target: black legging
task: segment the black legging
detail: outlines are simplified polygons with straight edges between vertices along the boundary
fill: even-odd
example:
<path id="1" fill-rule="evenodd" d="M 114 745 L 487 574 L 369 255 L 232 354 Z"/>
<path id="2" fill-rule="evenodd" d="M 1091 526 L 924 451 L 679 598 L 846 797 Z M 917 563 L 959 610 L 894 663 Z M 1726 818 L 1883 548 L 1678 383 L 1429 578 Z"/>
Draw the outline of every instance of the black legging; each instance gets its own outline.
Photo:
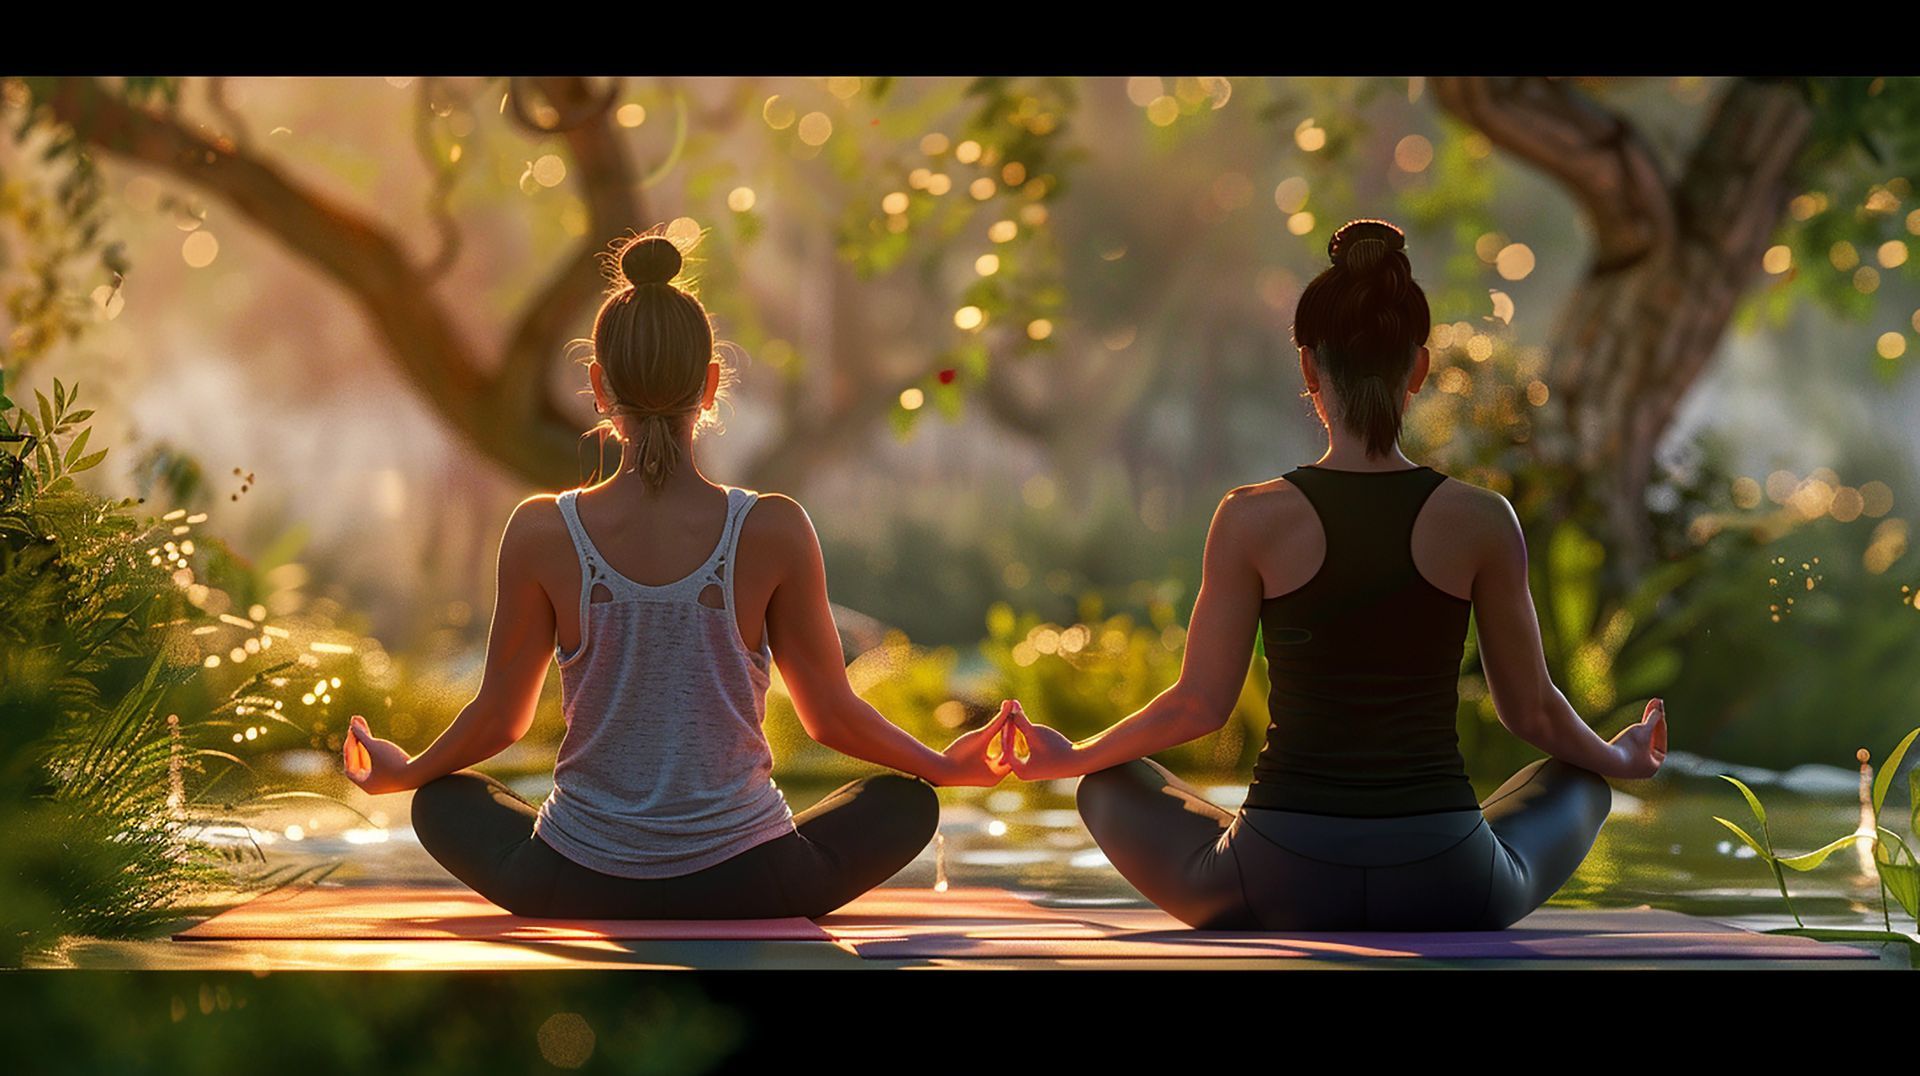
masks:
<path id="1" fill-rule="evenodd" d="M 1191 927 L 1210 929 L 1289 930 L 1502 930 L 1535 909 L 1564 885 L 1591 848 L 1609 811 L 1612 791 L 1605 777 L 1555 758 L 1540 759 L 1522 768 L 1474 810 L 1360 820 L 1254 807 L 1228 813 L 1148 757 L 1087 774 L 1078 783 L 1077 802 L 1083 821 L 1115 869 L 1147 899 Z"/>
<path id="2" fill-rule="evenodd" d="M 794 816 L 797 831 L 763 842 L 713 866 L 672 878 L 636 879 L 611 876 L 572 862 L 532 833 L 537 809 L 495 778 L 466 769 L 428 783 L 415 791 L 411 806 L 413 828 L 425 849 L 459 880 L 510 914 L 547 918 L 763 918 L 824 915 L 890 878 L 920 853 L 936 832 L 940 806 L 933 786 L 924 779 L 891 771 L 849 781 Z"/>

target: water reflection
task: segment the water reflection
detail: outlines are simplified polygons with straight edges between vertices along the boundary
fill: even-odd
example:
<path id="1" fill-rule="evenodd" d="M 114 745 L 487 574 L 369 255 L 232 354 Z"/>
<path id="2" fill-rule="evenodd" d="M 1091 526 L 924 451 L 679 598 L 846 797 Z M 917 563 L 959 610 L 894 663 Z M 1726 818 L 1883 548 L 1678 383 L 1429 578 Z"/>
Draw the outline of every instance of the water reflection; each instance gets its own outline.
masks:
<path id="1" fill-rule="evenodd" d="M 1737 818 L 1746 806 L 1713 769 L 1698 775 L 1681 772 L 1627 793 L 1616 788 L 1612 811 L 1586 861 L 1551 903 L 1576 906 L 1629 906 L 1643 904 L 1726 920 L 1757 929 L 1793 926 L 1769 867 L 1712 820 L 1715 814 Z M 1074 804 L 1073 781 L 985 789 L 942 788 L 942 818 L 936 839 L 886 884 L 915 887 L 999 885 L 1045 903 L 1101 902 L 1117 906 L 1151 906 L 1116 870 L 1089 836 Z M 345 789 L 336 793 L 381 826 L 343 807 L 316 806 L 313 800 L 248 817 L 247 825 L 208 829 L 206 839 L 237 845 L 257 843 L 268 868 L 326 866 L 331 880 L 448 883 L 453 879 L 422 850 L 406 820 L 407 794 L 369 798 Z M 1856 776 L 1747 770 L 1767 791 L 1768 828 L 1783 855 L 1813 849 L 1860 825 Z M 1863 854 L 1837 855 L 1811 874 L 1790 873 L 1786 883 L 1807 926 L 1882 927 L 1881 899 L 1877 875 L 1862 841 Z M 798 812 L 842 781 L 789 776 L 780 785 Z M 550 775 L 536 773 L 508 782 L 535 803 L 550 789 Z M 1203 791 L 1228 811 L 1236 808 L 1245 786 L 1211 785 Z M 1890 797 L 1882 819 L 1904 819 L 1907 811 Z M 1889 907 L 1895 929 L 1913 926 L 1896 905 Z"/>

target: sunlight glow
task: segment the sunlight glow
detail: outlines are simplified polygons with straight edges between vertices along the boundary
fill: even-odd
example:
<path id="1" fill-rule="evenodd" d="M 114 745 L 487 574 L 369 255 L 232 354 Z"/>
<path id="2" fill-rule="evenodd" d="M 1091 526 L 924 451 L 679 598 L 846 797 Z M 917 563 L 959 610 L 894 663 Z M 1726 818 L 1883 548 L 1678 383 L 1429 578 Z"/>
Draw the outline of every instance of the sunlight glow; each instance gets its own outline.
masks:
<path id="1" fill-rule="evenodd" d="M 1312 117 L 1308 117 L 1297 126 L 1294 133 L 1295 140 L 1300 149 L 1307 152 L 1315 152 L 1325 147 L 1327 140 L 1326 129 L 1316 126 Z"/>
<path id="2" fill-rule="evenodd" d="M 214 235 L 203 229 L 190 232 L 182 243 L 181 255 L 187 265 L 194 268 L 203 268 L 213 263 L 219 253 L 219 243 Z"/>
<path id="3" fill-rule="evenodd" d="M 1535 258 L 1530 248 L 1520 243 L 1512 243 L 1501 249 L 1495 260 L 1496 269 L 1503 278 L 1509 280 L 1522 280 L 1535 269 Z"/>

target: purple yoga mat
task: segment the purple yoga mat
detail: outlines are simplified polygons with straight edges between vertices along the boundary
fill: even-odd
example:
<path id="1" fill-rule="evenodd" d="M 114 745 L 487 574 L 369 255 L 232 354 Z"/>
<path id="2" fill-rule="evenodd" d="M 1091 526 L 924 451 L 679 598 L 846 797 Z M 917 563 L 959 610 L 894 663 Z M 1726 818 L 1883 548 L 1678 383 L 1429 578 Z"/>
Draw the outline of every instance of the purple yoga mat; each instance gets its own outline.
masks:
<path id="1" fill-rule="evenodd" d="M 1878 953 L 1870 948 L 1753 931 L 1717 921 L 1644 906 L 1624 909 L 1540 909 L 1506 930 L 1481 932 L 1268 932 L 1195 930 L 1155 909 L 1043 909 L 1078 916 L 1079 922 L 1008 924 L 982 930 L 903 931 L 891 937 L 844 939 L 863 957 L 879 959 L 924 958 L 1131 958 L 1186 959 L 1261 957 L 1341 959 L 1720 959 L 1875 959 Z"/>

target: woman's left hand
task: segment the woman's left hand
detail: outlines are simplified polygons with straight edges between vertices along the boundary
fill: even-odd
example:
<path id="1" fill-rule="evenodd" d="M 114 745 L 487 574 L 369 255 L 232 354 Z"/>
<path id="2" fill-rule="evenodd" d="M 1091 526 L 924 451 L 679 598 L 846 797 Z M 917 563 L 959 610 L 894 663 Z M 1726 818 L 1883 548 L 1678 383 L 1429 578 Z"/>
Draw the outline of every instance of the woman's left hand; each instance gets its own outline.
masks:
<path id="1" fill-rule="evenodd" d="M 955 739 L 941 754 L 948 760 L 949 770 L 937 784 L 962 786 L 989 787 L 998 783 L 1010 770 L 1005 758 L 990 753 L 1010 714 L 1013 703 L 1007 699 L 993 719 L 986 724 Z"/>
<path id="2" fill-rule="evenodd" d="M 406 790 L 414 787 L 408 779 L 410 755 L 396 743 L 372 736 L 362 715 L 354 714 L 342 749 L 346 775 L 364 791 L 374 795 Z"/>
<path id="3" fill-rule="evenodd" d="M 1015 775 L 1026 782 L 1081 776 L 1087 771 L 1076 743 L 1050 726 L 1032 723 L 1016 700 L 1004 729 L 1003 753 Z M 1015 735 L 1027 746 L 1028 754 L 1022 758 L 1015 750 Z"/>

